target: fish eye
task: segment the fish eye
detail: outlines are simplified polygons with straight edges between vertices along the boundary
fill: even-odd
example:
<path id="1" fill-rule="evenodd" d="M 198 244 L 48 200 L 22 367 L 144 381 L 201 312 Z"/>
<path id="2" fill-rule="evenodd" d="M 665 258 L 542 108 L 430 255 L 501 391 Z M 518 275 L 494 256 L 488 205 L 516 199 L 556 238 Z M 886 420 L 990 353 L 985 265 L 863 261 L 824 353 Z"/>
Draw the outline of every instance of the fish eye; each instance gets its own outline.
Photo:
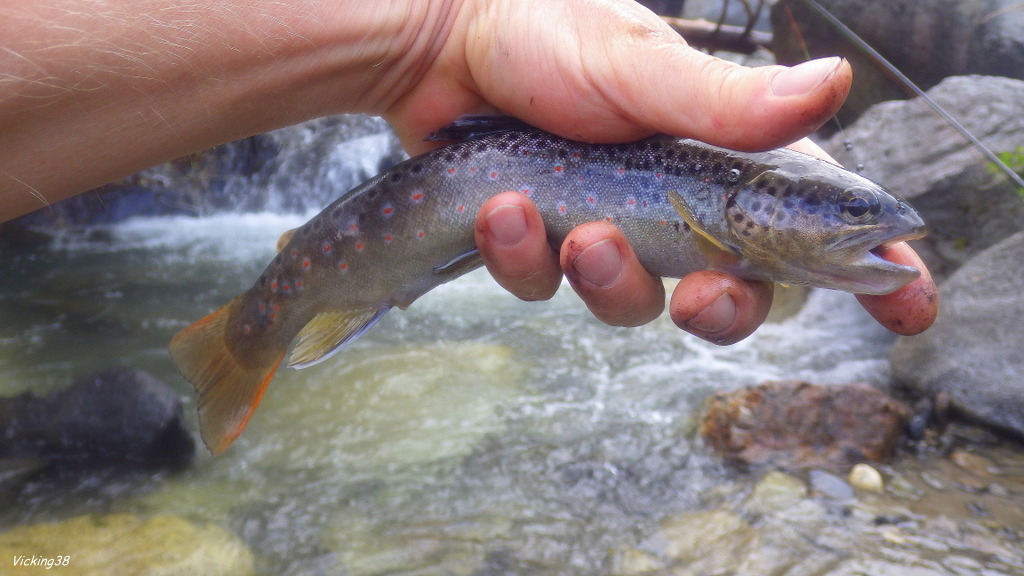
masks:
<path id="1" fill-rule="evenodd" d="M 877 195 L 869 189 L 856 187 L 843 190 L 838 199 L 839 208 L 844 219 L 853 224 L 864 224 L 873 222 L 880 211 L 881 204 Z"/>

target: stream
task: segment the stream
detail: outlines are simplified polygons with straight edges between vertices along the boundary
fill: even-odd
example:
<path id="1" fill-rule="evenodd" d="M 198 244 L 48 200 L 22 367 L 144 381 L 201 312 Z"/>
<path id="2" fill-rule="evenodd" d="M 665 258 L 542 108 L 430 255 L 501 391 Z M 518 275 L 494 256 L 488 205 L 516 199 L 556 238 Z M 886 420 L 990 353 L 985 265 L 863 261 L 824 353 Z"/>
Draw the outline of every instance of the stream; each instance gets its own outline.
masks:
<path id="1" fill-rule="evenodd" d="M 885 492 L 821 493 L 806 472 L 743 469 L 721 461 L 696 433 L 701 405 L 712 392 L 795 378 L 825 384 L 864 382 L 890 389 L 888 350 L 895 337 L 876 325 L 848 294 L 816 290 L 796 315 L 767 323 L 754 336 L 732 347 L 716 347 L 680 332 L 665 315 L 640 329 L 612 328 L 597 322 L 566 285 L 550 302 L 520 303 L 480 270 L 425 295 L 406 311 L 394 310 L 357 342 L 325 362 L 303 370 L 281 370 L 245 432 L 225 454 L 214 458 L 204 451 L 186 471 L 93 471 L 29 481 L 0 495 L 0 530 L 88 514 L 172 515 L 221 527 L 249 546 L 257 574 L 758 574 L 827 575 L 1024 574 L 1024 449 L 988 432 L 962 428 L 951 450 L 902 451 L 882 470 Z M 312 215 L 267 209 L 244 213 L 149 217 L 61 233 L 48 251 L 5 250 L 0 263 L 0 395 L 52 392 L 83 374 L 118 364 L 146 370 L 181 395 L 194 431 L 196 396 L 171 366 L 165 346 L 173 334 L 248 287 L 271 258 L 278 235 Z"/>

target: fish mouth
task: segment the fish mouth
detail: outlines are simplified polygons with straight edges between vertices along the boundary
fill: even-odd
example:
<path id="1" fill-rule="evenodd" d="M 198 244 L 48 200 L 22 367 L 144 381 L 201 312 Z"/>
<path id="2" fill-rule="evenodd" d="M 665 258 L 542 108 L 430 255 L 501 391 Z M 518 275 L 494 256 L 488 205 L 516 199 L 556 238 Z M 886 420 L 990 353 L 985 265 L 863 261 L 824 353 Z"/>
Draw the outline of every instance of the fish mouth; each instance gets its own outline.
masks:
<path id="1" fill-rule="evenodd" d="M 889 248 L 897 244 L 922 238 L 926 235 L 926 230 L 923 226 L 894 237 L 891 236 L 869 248 L 858 252 L 860 256 L 851 262 L 858 273 L 856 278 L 852 277 L 847 279 L 849 291 L 856 293 L 878 295 L 892 293 L 920 277 L 921 271 L 915 267 L 896 263 L 889 260 L 884 257 Z"/>

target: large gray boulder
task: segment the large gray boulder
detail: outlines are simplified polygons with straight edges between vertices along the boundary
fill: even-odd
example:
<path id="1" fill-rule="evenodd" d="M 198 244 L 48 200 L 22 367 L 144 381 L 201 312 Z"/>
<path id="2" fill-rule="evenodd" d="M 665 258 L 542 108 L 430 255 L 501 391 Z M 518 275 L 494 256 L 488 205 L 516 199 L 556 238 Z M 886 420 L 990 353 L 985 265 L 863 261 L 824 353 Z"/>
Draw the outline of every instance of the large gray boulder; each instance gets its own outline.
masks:
<path id="1" fill-rule="evenodd" d="M 828 10 L 923 89 L 929 89 L 946 77 L 973 74 L 1024 78 L 1024 12 L 1017 0 L 819 0 L 819 4 Z M 870 106 L 882 101 L 909 97 L 910 92 L 892 80 L 886 72 L 803 1 L 776 2 L 772 8 L 773 40 L 772 49 L 781 64 L 796 64 L 812 57 L 840 55 L 850 59 L 857 80 L 839 118 L 847 124 Z"/>
<path id="2" fill-rule="evenodd" d="M 1006 176 L 993 170 L 984 156 L 941 117 L 917 100 L 886 102 L 873 107 L 856 122 L 822 144 L 836 159 L 851 169 L 862 165 L 861 173 L 910 201 L 929 226 L 929 236 L 914 244 L 936 278 L 944 278 L 973 256 L 1024 228 L 1024 203 Z M 987 146 L 996 152 L 1014 150 L 1024 143 L 1024 81 L 992 76 L 965 76 L 948 78 L 927 93 Z"/>
<path id="3" fill-rule="evenodd" d="M 1024 435 L 1024 330 L 1021 326 L 1024 308 L 1024 232 L 1020 232 L 975 257 L 941 285 L 942 301 L 941 312 L 934 326 L 921 335 L 901 338 L 894 346 L 891 357 L 894 378 L 924 394 L 946 394 L 956 409 L 977 420 Z"/>

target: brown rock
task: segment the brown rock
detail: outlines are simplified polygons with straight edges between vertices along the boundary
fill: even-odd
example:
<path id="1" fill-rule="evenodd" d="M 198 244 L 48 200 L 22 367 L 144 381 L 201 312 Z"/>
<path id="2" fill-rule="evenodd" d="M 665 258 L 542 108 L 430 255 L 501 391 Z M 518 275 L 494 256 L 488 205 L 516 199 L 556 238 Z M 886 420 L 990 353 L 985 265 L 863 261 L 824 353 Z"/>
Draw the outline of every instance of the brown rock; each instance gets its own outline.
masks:
<path id="1" fill-rule="evenodd" d="M 909 410 L 903 403 L 866 384 L 851 384 L 840 386 L 822 386 L 799 381 L 779 381 L 727 393 L 719 393 L 710 399 L 702 420 L 700 432 L 715 449 L 730 459 L 753 464 L 771 464 L 793 467 L 842 467 L 865 461 L 881 462 L 891 457 L 897 442 L 903 433 Z"/>

